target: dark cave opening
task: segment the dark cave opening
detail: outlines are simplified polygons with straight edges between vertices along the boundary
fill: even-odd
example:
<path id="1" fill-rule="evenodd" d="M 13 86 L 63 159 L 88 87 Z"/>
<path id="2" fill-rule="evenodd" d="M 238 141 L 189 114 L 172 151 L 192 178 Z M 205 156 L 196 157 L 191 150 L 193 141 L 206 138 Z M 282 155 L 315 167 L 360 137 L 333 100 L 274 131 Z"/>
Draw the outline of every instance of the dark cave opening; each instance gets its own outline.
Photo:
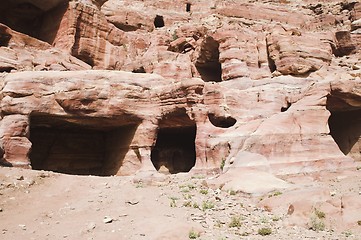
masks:
<path id="1" fill-rule="evenodd" d="M 199 56 L 195 63 L 195 66 L 202 80 L 209 82 L 209 81 L 220 82 L 222 81 L 222 68 L 219 59 L 220 52 L 219 51 L 219 44 L 216 40 L 209 36 L 205 38 L 201 44 L 201 48 L 200 51 Z"/>
<path id="2" fill-rule="evenodd" d="M 271 73 L 275 72 L 277 69 L 275 62 L 270 56 L 267 48 L 267 57 L 269 69 Z"/>
<path id="3" fill-rule="evenodd" d="M 9 73 L 15 68 L 13 67 L 8 67 L 4 66 L 6 67 L 0 67 L 0 72 L 5 72 Z"/>
<path id="4" fill-rule="evenodd" d="M 203 64 L 196 64 L 196 66 L 197 70 L 201 77 L 201 79 L 205 81 L 206 82 L 214 81 L 215 82 L 221 82 L 222 80 L 222 73 L 221 64 L 218 62 L 207 62 Z"/>
<path id="5" fill-rule="evenodd" d="M 15 5 L 11 5 L 7 6 L 6 4 L 0 8 L 0 22 L 6 25 L 12 29 L 19 32 L 23 33 L 36 38 L 39 36 L 39 31 L 41 28 L 42 20 L 44 13 L 41 9 L 30 3 L 25 2 Z"/>
<path id="6" fill-rule="evenodd" d="M 271 57 L 269 48 L 270 46 L 266 37 L 266 48 L 267 56 L 268 66 L 271 73 L 275 72 L 277 69 L 274 59 L 271 58 L 273 57 Z"/>
<path id="7" fill-rule="evenodd" d="M 0 6 L 0 23 L 4 24 L 13 30 L 30 36 L 35 38 L 52 44 L 55 38 L 59 28 L 60 22 L 67 9 L 68 4 L 64 4 L 54 5 L 52 8 L 44 10 L 39 4 L 42 4 L 38 1 L 34 4 L 29 2 L 23 1 L 15 1 L 7 0 L 2 4 Z"/>
<path id="8" fill-rule="evenodd" d="M 146 71 L 143 66 L 140 67 L 133 70 L 131 71 L 134 73 L 146 73 Z"/>
<path id="9" fill-rule="evenodd" d="M 289 102 L 288 103 L 287 101 L 286 106 L 282 106 L 281 108 L 281 112 L 285 112 L 290 108 L 292 104 Z"/>
<path id="10" fill-rule="evenodd" d="M 151 152 L 151 159 L 153 164 L 157 171 L 166 173 L 175 174 L 181 172 L 189 172 L 194 167 L 196 159 L 195 141 L 196 135 L 196 124 L 189 119 L 187 115 L 177 117 L 176 115 L 172 117 L 167 117 L 160 123 L 156 143 Z"/>
<path id="11" fill-rule="evenodd" d="M 191 10 L 191 3 L 186 3 L 186 12 L 190 12 Z"/>
<path id="12" fill-rule="evenodd" d="M 80 125 L 59 119 L 38 117 L 31 117 L 30 126 L 30 139 L 32 146 L 29 156 L 31 163 L 32 169 L 39 170 L 47 170 L 61 173 L 77 175 L 85 175 L 108 176 L 117 174 L 121 166 L 126 153 L 127 153 L 138 124 L 131 124 L 123 126 L 101 127 L 99 122 L 94 122 L 88 125 Z"/>
<path id="13" fill-rule="evenodd" d="M 8 32 L 7 34 L 7 28 L 3 26 L 0 26 L 0 47 L 5 46 L 3 47 L 7 47 L 11 38 L 11 36 Z"/>
<path id="14" fill-rule="evenodd" d="M 224 128 L 229 128 L 233 126 L 234 126 L 237 121 L 236 119 L 230 116 L 225 117 L 221 116 L 216 116 L 215 114 L 209 113 L 208 116 L 209 119 L 212 124 L 213 125 L 217 127 Z"/>
<path id="15" fill-rule="evenodd" d="M 165 26 L 164 20 L 163 16 L 157 15 L 156 16 L 154 20 L 154 26 L 157 28 L 161 28 Z"/>
<path id="16" fill-rule="evenodd" d="M 358 109 L 351 107 L 345 102 L 342 99 L 334 97 L 328 97 L 327 104 L 327 108 L 331 113 L 328 122 L 330 130 L 330 134 L 334 140 L 337 144 L 340 150 L 346 155 L 351 157 L 356 160 L 361 160 L 361 138 L 360 140 L 361 132 L 361 109 Z"/>

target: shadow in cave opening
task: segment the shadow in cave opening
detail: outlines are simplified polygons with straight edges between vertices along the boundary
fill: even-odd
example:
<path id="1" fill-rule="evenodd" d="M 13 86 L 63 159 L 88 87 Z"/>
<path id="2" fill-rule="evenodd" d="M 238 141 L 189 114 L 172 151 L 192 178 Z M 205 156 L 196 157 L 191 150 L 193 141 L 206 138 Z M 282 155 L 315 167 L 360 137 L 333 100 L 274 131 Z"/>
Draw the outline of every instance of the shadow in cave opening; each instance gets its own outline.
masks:
<path id="1" fill-rule="evenodd" d="M 6 0 L 1 4 L 0 9 L 0 23 L 7 25 L 10 28 L 16 31 L 30 36 L 43 41 L 53 44 L 57 34 L 62 19 L 66 12 L 68 8 L 68 3 L 61 3 L 53 8 L 48 10 L 44 10 L 39 7 L 39 3 L 35 3 L 35 5 L 29 2 L 25 1 L 16 1 Z"/>
<path id="2" fill-rule="evenodd" d="M 360 140 L 361 132 L 361 109 L 358 109 L 349 105 L 343 100 L 340 98 L 332 96 L 329 96 L 327 100 L 327 108 L 331 113 L 328 122 L 330 130 L 330 134 L 338 146 L 341 151 L 346 155 L 351 157 L 355 160 L 361 161 L 361 138 Z"/>
<path id="3" fill-rule="evenodd" d="M 89 125 L 83 125 L 72 123 L 60 118 L 45 116 L 33 116 L 30 120 L 30 140 L 32 143 L 32 148 L 29 156 L 30 158 L 32 169 L 39 170 L 47 170 L 61 173 L 77 175 L 85 175 L 108 176 L 117 174 L 121 166 L 126 153 L 128 152 L 130 144 L 133 138 L 138 125 L 136 124 L 129 124 L 121 126 L 104 124 L 111 127 L 102 128 L 103 124 L 90 120 Z"/>
<path id="4" fill-rule="evenodd" d="M 160 123 L 156 143 L 151 152 L 151 159 L 153 164 L 157 171 L 167 173 L 175 174 L 181 172 L 189 172 L 194 167 L 196 160 L 195 137 L 196 139 L 196 124 L 185 114 L 177 113 L 172 116 L 166 116 Z"/>
<path id="5" fill-rule="evenodd" d="M 199 56 L 195 63 L 195 66 L 202 80 L 206 82 L 214 81 L 215 82 L 222 82 L 222 67 L 219 58 L 220 53 L 219 50 L 219 43 L 213 38 L 209 36 L 202 41 Z"/>

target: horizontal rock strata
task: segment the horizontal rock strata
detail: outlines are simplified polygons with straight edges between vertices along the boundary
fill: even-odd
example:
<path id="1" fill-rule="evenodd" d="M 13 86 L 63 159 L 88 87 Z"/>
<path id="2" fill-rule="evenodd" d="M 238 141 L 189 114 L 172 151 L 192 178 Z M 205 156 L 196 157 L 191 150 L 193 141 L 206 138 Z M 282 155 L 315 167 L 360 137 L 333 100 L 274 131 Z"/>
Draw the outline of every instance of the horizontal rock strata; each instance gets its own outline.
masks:
<path id="1" fill-rule="evenodd" d="M 1 165 L 50 170 L 73 174 L 112 175 L 129 175 L 141 170 L 171 173 L 194 171 L 218 172 L 233 168 L 256 168 L 278 174 L 300 173 L 351 167 L 360 159 L 360 125 L 357 120 L 361 115 L 360 3 L 353 1 L 340 2 L 336 1 L 233 1 L 229 3 L 214 0 L 172 1 L 56 0 L 45 3 L 35 0 L 5 0 L 0 5 L 0 68 L 1 98 L 0 146 L 2 155 Z"/>

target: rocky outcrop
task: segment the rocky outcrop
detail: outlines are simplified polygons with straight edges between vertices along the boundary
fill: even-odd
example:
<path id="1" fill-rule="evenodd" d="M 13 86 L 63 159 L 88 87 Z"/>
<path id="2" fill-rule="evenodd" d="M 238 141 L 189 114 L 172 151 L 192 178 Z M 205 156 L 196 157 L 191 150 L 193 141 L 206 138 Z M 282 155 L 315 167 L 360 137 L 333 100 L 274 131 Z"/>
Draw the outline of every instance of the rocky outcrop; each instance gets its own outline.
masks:
<path id="1" fill-rule="evenodd" d="M 84 173 L 101 174 L 129 174 L 141 167 L 146 167 L 150 162 L 151 148 L 155 142 L 155 136 L 159 121 L 169 117 L 170 121 L 166 121 L 165 129 L 172 128 L 181 129 L 189 127 L 189 123 L 184 123 L 177 118 L 188 118 L 191 123 L 200 117 L 198 113 L 204 111 L 200 104 L 203 82 L 198 80 L 191 80 L 174 84 L 158 76 L 133 74 L 122 72 L 92 72 L 27 72 L 7 75 L 4 79 L 3 97 L 1 106 L 4 116 L 2 122 L 2 132 L 1 136 L 5 152 L 4 159 L 15 166 L 28 166 L 32 164 L 40 168 L 69 172 L 83 169 Z M 70 143 L 76 144 L 83 152 L 65 146 Z M 31 144 L 31 140 L 33 144 L 31 155 L 32 163 L 28 160 Z M 99 166 L 89 163 L 92 155 Z M 48 164 L 51 159 L 58 165 Z M 59 130 L 65 133 L 57 137 Z M 195 146 L 194 136 L 190 141 Z M 125 143 L 119 143 L 119 139 L 124 139 Z M 40 147 L 50 143 L 46 149 Z M 86 141 L 91 137 L 93 142 Z M 74 163 L 74 159 L 81 161 Z M 171 119 L 172 114 L 176 117 Z M 137 80 L 133 79 L 136 75 Z M 55 161 L 58 157 L 62 158 Z"/>
<path id="2" fill-rule="evenodd" d="M 352 54 L 352 53 L 356 52 L 357 48 L 358 48 L 357 44 L 354 43 L 351 37 L 351 35 L 349 31 L 339 31 L 335 33 L 335 40 L 336 46 L 334 46 L 333 53 L 338 57 Z"/>
<path id="3" fill-rule="evenodd" d="M 284 75 L 300 75 L 309 73 L 317 70 L 331 62 L 332 56 L 332 50 L 330 45 L 331 39 L 327 40 L 327 36 L 323 36 L 319 34 L 312 34 L 308 33 L 302 34 L 296 30 L 291 30 L 287 31 L 280 26 L 277 27 L 267 38 L 268 55 L 270 64 L 272 70 L 277 71 Z M 343 49 L 347 47 L 339 47 Z"/>
<path id="4" fill-rule="evenodd" d="M 61 51 L 61 50 L 52 48 L 51 45 L 28 36 L 14 31 L 4 25 L 0 24 L 0 54 L 1 52 L 0 61 L 0 71 L 5 72 L 27 70 L 43 71 L 46 70 L 84 70 L 92 68 L 89 65 L 72 56 Z"/>
<path id="5" fill-rule="evenodd" d="M 353 2 L 351 10 L 351 20 L 354 21 L 355 21 L 361 18 L 361 3 L 359 2 Z"/>
<path id="6" fill-rule="evenodd" d="M 259 1 L 255 2 L 240 1 L 231 4 L 220 1 L 179 1 L 175 3 L 154 1 L 50 1 L 42 6 L 35 0 L 23 1 L 18 0 L 2 2 L 0 9 L 0 50 L 1 114 L 1 147 L 4 152 L 2 165 L 30 167 L 75 174 L 114 175 L 128 175 L 143 169 L 171 173 L 203 170 L 219 172 L 221 164 L 225 171 L 229 169 L 248 168 L 283 174 L 352 167 L 360 158 L 359 124 L 353 119 L 358 119 L 360 112 L 360 78 L 359 3 L 333 1 L 318 3 L 311 1 L 282 4 Z"/>
<path id="7" fill-rule="evenodd" d="M 45 32 L 42 38 L 56 47 L 64 50 L 95 68 L 108 69 L 116 69 L 118 65 L 122 65 L 119 61 L 126 55 L 123 38 L 123 32 L 111 25 L 109 25 L 104 16 L 96 6 L 81 2 L 69 2 L 69 3 L 64 13 L 58 12 L 58 16 L 55 15 L 56 20 L 55 30 L 51 19 L 55 18 L 49 14 L 48 19 L 44 21 L 44 29 L 50 29 L 49 33 Z"/>
<path id="8" fill-rule="evenodd" d="M 3 76 L 3 97 L 1 105 L 3 115 L 1 136 L 5 160 L 15 166 L 28 166 L 36 164 L 36 168 L 70 172 L 105 175 L 114 174 L 130 174 L 140 169 L 144 170 L 155 169 L 173 172 L 186 169 L 218 169 L 222 160 L 226 162 L 225 169 L 232 167 L 260 168 L 282 174 L 313 171 L 353 166 L 353 160 L 348 155 L 358 158 L 356 151 L 359 141 L 352 131 L 348 133 L 356 137 L 353 145 L 345 148 L 354 150 L 342 151 L 343 142 L 351 137 L 343 131 L 342 136 L 332 129 L 342 129 L 350 125 L 343 123 L 354 119 L 345 110 L 357 115 L 356 109 L 361 105 L 360 96 L 357 89 L 361 86 L 361 81 L 348 81 L 343 83 L 305 79 L 283 78 L 264 80 L 253 86 L 252 81 L 244 82 L 230 81 L 216 84 L 194 79 L 175 83 L 156 75 L 103 71 L 88 71 L 84 72 L 33 72 L 14 73 Z M 94 149 L 93 153 L 88 151 L 81 153 L 75 152 L 61 145 L 70 143 L 75 144 L 84 149 Z M 88 162 L 77 167 L 69 159 L 84 159 L 78 154 L 87 156 Z M 45 163 L 52 160 L 53 156 L 62 156 L 63 161 L 56 166 Z M 351 107 L 340 112 L 337 102 L 344 102 Z M 340 120 L 329 121 L 330 114 L 340 114 Z M 45 144 L 40 141 L 53 142 L 47 149 L 36 149 Z M 44 156 L 41 152 L 50 154 L 47 159 L 40 160 L 33 156 Z M 116 139 L 124 139 L 123 145 L 117 147 Z M 168 142 L 178 138 L 182 139 L 181 143 Z M 56 138 L 59 131 L 63 133 L 62 137 Z M 94 165 L 88 165 L 92 157 Z M 178 166 L 181 161 L 186 165 Z M 193 161 L 187 160 L 193 155 Z M 88 142 L 89 137 L 95 142 Z M 29 156 L 31 145 L 33 150 Z M 94 164 L 100 158 L 100 163 Z"/>
<path id="9" fill-rule="evenodd" d="M 355 3 L 354 7 L 351 13 L 351 22 L 352 20 L 351 27 L 351 39 L 356 46 L 356 47 L 359 51 L 361 47 L 361 5 L 358 1 L 358 3 Z"/>

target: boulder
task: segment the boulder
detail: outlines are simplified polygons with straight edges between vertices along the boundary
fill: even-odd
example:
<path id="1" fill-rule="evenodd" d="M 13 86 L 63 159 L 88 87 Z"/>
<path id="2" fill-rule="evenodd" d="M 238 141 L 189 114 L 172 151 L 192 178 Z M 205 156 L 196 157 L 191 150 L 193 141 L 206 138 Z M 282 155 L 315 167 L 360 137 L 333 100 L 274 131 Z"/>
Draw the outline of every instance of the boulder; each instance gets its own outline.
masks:
<path id="1" fill-rule="evenodd" d="M 294 32 L 287 32 L 282 28 L 278 28 L 278 31 L 273 32 L 267 36 L 267 45 L 269 58 L 273 63 L 272 70 L 280 72 L 282 74 L 301 75 L 316 71 L 322 67 L 330 64 L 332 57 L 332 51 L 330 41 L 327 41 L 327 36 L 322 38 L 321 35 L 312 33 L 306 34 L 294 34 Z"/>

